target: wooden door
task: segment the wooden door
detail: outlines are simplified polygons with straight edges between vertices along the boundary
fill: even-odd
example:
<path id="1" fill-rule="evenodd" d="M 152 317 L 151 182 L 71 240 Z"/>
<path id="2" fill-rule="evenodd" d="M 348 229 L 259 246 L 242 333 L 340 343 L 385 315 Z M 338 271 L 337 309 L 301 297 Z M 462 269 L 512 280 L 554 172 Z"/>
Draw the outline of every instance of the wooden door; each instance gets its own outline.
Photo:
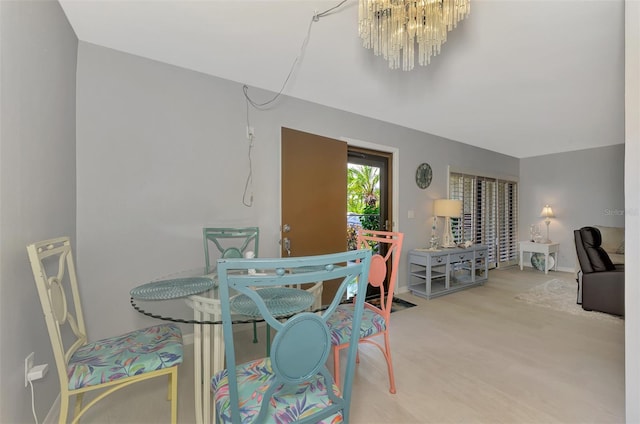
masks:
<path id="1" fill-rule="evenodd" d="M 281 137 L 281 207 L 282 219 L 281 224 L 282 256 L 304 256 L 331 253 L 347 251 L 346 217 L 347 155 L 347 143 L 333 139 L 286 128 L 282 128 Z M 323 303 L 332 300 L 338 283 L 334 284 L 325 284 L 323 291 Z M 288 246 L 283 242 L 288 239 Z"/>

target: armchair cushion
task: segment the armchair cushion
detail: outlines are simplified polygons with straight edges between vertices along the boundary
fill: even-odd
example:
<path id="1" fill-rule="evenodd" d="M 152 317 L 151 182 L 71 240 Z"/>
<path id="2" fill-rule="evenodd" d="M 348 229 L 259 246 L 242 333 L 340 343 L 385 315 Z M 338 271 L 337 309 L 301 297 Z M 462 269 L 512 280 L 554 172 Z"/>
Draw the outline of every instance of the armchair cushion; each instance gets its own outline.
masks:
<path id="1" fill-rule="evenodd" d="M 625 264 L 625 228 L 623 227 L 603 226 L 599 225 L 592 226 L 600 231 L 602 239 L 602 247 L 609 256 L 609 257 L 614 264 Z"/>
<path id="2" fill-rule="evenodd" d="M 594 272 L 607 271 L 615 270 L 615 267 L 605 250 L 601 247 L 602 239 L 600 231 L 593 227 L 584 227 L 579 230 L 582 238 L 582 242 L 592 268 Z"/>

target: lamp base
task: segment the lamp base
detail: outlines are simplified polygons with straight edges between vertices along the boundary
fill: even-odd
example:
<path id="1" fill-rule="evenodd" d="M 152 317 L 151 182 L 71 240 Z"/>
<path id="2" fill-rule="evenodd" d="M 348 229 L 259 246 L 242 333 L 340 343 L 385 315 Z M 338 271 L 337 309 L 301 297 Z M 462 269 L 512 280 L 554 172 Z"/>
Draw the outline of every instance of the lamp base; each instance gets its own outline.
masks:
<path id="1" fill-rule="evenodd" d="M 445 230 L 443 234 L 443 241 L 441 246 L 444 248 L 453 248 L 457 247 L 457 245 L 454 240 L 453 234 L 452 234 L 450 222 L 448 217 L 446 217 L 445 220 Z"/>
<path id="2" fill-rule="evenodd" d="M 546 221 L 545 219 L 546 229 L 546 240 L 543 242 L 546 244 L 550 244 L 551 242 L 551 240 L 549 238 L 549 227 L 550 221 L 548 218 Z"/>

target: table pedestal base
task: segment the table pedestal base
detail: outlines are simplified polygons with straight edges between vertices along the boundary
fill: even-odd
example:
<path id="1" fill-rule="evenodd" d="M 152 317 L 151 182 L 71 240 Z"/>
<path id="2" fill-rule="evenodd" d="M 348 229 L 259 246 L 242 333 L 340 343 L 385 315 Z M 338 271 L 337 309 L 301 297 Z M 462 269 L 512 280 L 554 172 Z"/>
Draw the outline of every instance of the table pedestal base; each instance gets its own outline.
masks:
<path id="1" fill-rule="evenodd" d="M 224 342 L 222 325 L 206 324 L 194 324 L 194 386 L 195 408 L 195 419 L 197 424 L 208 424 L 212 422 L 212 416 L 215 416 L 215 406 L 212 402 L 212 396 L 210 386 L 211 379 L 214 374 L 224 369 Z M 220 321 L 221 315 L 219 301 L 198 296 L 193 296 L 187 301 L 194 311 L 194 320 L 199 322 L 208 321 Z"/>

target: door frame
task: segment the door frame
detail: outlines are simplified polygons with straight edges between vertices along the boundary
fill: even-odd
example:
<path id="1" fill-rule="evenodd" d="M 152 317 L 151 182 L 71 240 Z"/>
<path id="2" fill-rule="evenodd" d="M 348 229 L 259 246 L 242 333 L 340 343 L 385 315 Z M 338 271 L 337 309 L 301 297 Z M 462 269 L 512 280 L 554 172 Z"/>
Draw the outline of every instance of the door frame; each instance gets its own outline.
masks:
<path id="1" fill-rule="evenodd" d="M 399 179 L 398 175 L 399 169 L 399 149 L 391 146 L 383 145 L 361 140 L 346 137 L 342 137 L 338 140 L 346 141 L 348 146 L 358 147 L 392 154 L 391 172 L 392 178 L 391 212 L 392 220 L 391 231 L 399 231 L 399 226 L 398 222 L 399 218 Z"/>

